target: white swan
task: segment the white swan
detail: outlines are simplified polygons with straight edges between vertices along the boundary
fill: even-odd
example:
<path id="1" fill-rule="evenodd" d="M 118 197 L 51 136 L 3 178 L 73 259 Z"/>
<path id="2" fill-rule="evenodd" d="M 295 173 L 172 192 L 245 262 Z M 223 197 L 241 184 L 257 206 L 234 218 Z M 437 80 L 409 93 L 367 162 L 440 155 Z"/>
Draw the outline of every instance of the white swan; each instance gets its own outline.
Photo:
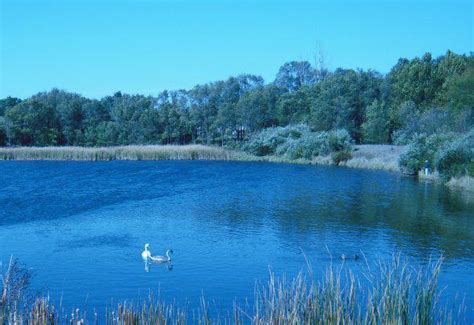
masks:
<path id="1" fill-rule="evenodd" d="M 151 259 L 151 253 L 148 249 L 150 245 L 147 242 L 144 247 L 144 250 L 141 255 L 144 261 L 147 262 L 150 257 Z"/>

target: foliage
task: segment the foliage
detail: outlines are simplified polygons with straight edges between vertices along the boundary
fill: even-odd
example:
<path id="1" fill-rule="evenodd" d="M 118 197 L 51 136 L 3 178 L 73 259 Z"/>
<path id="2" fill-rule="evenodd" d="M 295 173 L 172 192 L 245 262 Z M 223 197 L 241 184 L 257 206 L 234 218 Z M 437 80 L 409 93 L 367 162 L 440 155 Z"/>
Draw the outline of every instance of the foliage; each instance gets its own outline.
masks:
<path id="1" fill-rule="evenodd" d="M 467 107 L 474 107 L 474 58 L 471 57 L 469 61 L 469 66 L 459 78 L 455 78 L 451 81 L 447 87 L 446 92 L 446 101 L 450 102 L 455 110 L 462 110 Z"/>
<path id="2" fill-rule="evenodd" d="M 7 143 L 8 138 L 7 135 L 7 131 L 6 122 L 4 118 L 2 117 L 0 117 L 0 147 L 3 146 L 5 146 Z"/>
<path id="3" fill-rule="evenodd" d="M 308 123 L 310 118 L 311 110 L 311 104 L 314 99 L 314 92 L 312 88 L 308 87 L 303 87 L 294 92 L 288 93 L 284 93 L 280 96 L 276 105 L 277 114 L 277 118 L 280 125 L 285 125 L 303 123 Z"/>
<path id="4" fill-rule="evenodd" d="M 343 150 L 345 151 L 339 151 L 332 153 L 331 157 L 333 161 L 336 165 L 339 165 L 344 162 L 352 158 L 352 152 L 348 150 Z"/>
<path id="5" fill-rule="evenodd" d="M 365 120 L 364 111 L 366 106 L 370 105 L 375 99 L 379 98 L 381 91 L 380 87 L 382 79 L 378 73 L 369 70 L 368 72 L 351 70 L 337 69 L 334 73 L 330 74 L 323 80 L 315 86 L 314 93 L 314 99 L 311 105 L 310 125 L 316 130 L 321 131 L 327 131 L 333 129 L 343 128 L 348 130 L 354 140 L 358 143 L 362 141 L 362 132 L 361 127 Z"/>
<path id="6" fill-rule="evenodd" d="M 417 136 L 410 145 L 407 151 L 400 158 L 399 163 L 403 171 L 410 174 L 415 174 L 425 166 L 425 162 L 428 161 L 430 168 L 433 168 L 438 151 L 447 143 L 454 140 L 456 138 L 456 134 L 450 133 L 445 134 L 435 134 L 430 136 L 422 135 Z"/>
<path id="7" fill-rule="evenodd" d="M 13 107 L 21 102 L 22 101 L 18 98 L 10 97 L 6 97 L 8 98 L 0 99 L 0 117 L 4 115 L 6 110 L 9 108 Z"/>
<path id="8" fill-rule="evenodd" d="M 304 133 L 310 132 L 309 128 L 305 125 L 298 125 L 296 126 L 282 127 L 268 128 L 263 130 L 257 134 L 253 136 L 249 142 L 244 145 L 243 149 L 248 152 L 255 155 L 260 156 L 271 155 L 276 153 L 279 146 L 285 144 L 288 140 L 295 139 L 302 137 Z M 283 153 L 279 152 L 280 156 Z"/>
<path id="9" fill-rule="evenodd" d="M 389 127 L 389 113 L 388 108 L 385 102 L 380 102 L 376 99 L 373 103 L 366 108 L 365 113 L 365 120 L 367 121 L 362 124 L 363 138 L 365 143 L 377 144 L 381 144 L 388 143 L 390 138 Z"/>
<path id="10" fill-rule="evenodd" d="M 401 105 L 399 116 L 403 121 L 401 124 L 401 128 L 394 132 L 393 132 L 392 136 L 394 144 L 403 145 L 408 144 L 417 136 L 421 134 L 428 136 L 438 134 L 450 133 L 453 130 L 463 130 L 465 129 L 461 124 L 460 118 L 470 117 L 468 116 L 463 117 L 445 109 L 435 107 L 418 113 L 413 102 L 407 102 Z"/>
<path id="11" fill-rule="evenodd" d="M 12 135 L 10 141 L 13 144 L 30 146 L 29 145 L 45 146 L 50 145 L 56 145 L 61 143 L 61 137 L 59 117 L 57 113 L 52 107 L 43 105 L 43 104 L 35 100 L 30 100 L 28 101 L 24 101 L 17 105 L 8 109 L 7 110 L 5 116 L 11 123 L 11 127 L 10 131 Z"/>
<path id="12" fill-rule="evenodd" d="M 304 61 L 292 61 L 282 65 L 273 82 L 265 84 L 261 77 L 247 74 L 196 86 L 190 90 L 164 91 L 155 96 L 130 95 L 119 92 L 101 99 L 89 99 L 77 94 L 56 89 L 36 94 L 24 100 L 8 97 L 0 100 L 0 146 L 75 146 L 98 147 L 106 146 L 192 144 L 218 145 L 230 148 L 245 148 L 259 155 L 276 155 L 290 159 L 310 159 L 316 155 L 329 154 L 326 138 L 333 130 L 345 129 L 356 144 L 367 143 L 409 144 L 414 140 L 412 158 L 404 157 L 402 162 L 412 171 L 420 166 L 421 156 L 427 156 L 432 163 L 432 154 L 419 151 L 419 138 L 452 132 L 467 133 L 474 127 L 474 58 L 449 52 L 435 59 L 428 53 L 421 58 L 401 59 L 386 76 L 371 70 L 336 69 L 332 72 Z M 300 136 L 287 136 L 279 134 L 278 127 L 291 129 L 300 124 L 307 125 Z M 334 160 L 342 161 L 348 157 L 348 152 L 333 155 Z"/>
<path id="13" fill-rule="evenodd" d="M 458 55 L 448 50 L 446 55 L 437 59 L 433 59 L 430 53 L 424 54 L 422 58 L 414 58 L 413 60 L 401 59 L 391 70 L 387 78 L 390 85 L 391 93 L 390 98 L 395 107 L 406 101 L 411 101 L 423 109 L 428 108 L 434 104 L 444 103 L 448 101 L 446 97 L 446 90 L 449 84 L 460 77 L 465 71 L 471 59 L 463 55 Z"/>
<path id="14" fill-rule="evenodd" d="M 474 129 L 468 133 L 451 142 L 447 142 L 436 154 L 436 159 L 435 163 L 438 171 L 448 176 L 461 176 L 466 174 L 470 176 L 474 176 Z"/>
<path id="15" fill-rule="evenodd" d="M 347 152 L 351 150 L 352 139 L 346 130 L 340 130 L 316 132 L 312 132 L 307 125 L 300 124 L 291 126 L 283 127 L 268 128 L 253 136 L 249 142 L 244 145 L 243 149 L 252 154 L 259 156 L 274 155 L 291 160 L 302 159 L 310 160 L 317 156 L 325 156 L 332 153 Z M 338 155 L 337 158 L 343 158 L 348 156 L 347 155 Z"/>
<path id="16" fill-rule="evenodd" d="M 274 83 L 278 86 L 284 88 L 288 91 L 291 92 L 295 91 L 304 86 L 309 85 L 315 84 L 318 79 L 318 71 L 313 68 L 309 62 L 305 61 L 291 61 L 281 66 L 276 76 Z"/>

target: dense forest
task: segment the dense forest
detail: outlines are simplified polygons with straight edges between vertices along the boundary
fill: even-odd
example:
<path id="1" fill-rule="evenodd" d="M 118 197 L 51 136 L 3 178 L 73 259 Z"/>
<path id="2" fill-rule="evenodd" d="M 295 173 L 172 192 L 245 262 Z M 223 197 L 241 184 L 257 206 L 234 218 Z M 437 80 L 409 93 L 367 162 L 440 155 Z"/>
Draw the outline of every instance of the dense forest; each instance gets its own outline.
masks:
<path id="1" fill-rule="evenodd" d="M 354 143 L 383 143 L 404 144 L 409 143 L 420 134 L 427 136 L 449 132 L 465 133 L 474 126 L 474 57 L 449 52 L 435 59 L 428 53 L 410 60 L 401 58 L 386 75 L 370 70 L 337 69 L 331 72 L 321 66 L 316 68 L 306 61 L 294 61 L 286 63 L 279 69 L 273 82 L 265 83 L 262 77 L 251 75 L 240 75 L 229 79 L 196 86 L 190 90 L 162 91 L 157 97 L 125 94 L 120 91 L 99 100 L 86 98 L 78 94 L 55 89 L 37 94 L 23 100 L 9 97 L 0 100 L 0 146 L 105 146 L 135 144 L 178 144 L 199 143 L 221 145 L 234 145 L 240 140 L 245 140 L 265 128 L 292 125 L 304 125 L 313 131 L 347 130 Z"/>

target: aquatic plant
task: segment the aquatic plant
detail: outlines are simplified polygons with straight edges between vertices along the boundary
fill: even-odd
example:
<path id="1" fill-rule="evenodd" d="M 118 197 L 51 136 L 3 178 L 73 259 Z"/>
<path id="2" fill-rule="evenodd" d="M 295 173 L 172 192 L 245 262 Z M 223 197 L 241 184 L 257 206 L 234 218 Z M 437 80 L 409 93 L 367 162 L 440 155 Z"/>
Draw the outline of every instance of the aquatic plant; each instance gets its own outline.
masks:
<path id="1" fill-rule="evenodd" d="M 3 266 L 0 262 L 0 279 L 2 283 L 2 289 L 0 292 L 0 324 L 13 323 L 22 323 L 25 318 L 25 313 L 27 302 L 25 296 L 25 292 L 31 277 L 31 273 L 20 265 L 18 261 L 11 258 L 5 271 L 3 270 Z"/>
<path id="2" fill-rule="evenodd" d="M 310 267 L 289 281 L 284 277 L 278 278 L 272 273 L 267 284 L 255 287 L 255 304 L 251 306 L 242 306 L 235 304 L 234 309 L 225 316 L 213 316 L 206 301 L 202 298 L 200 307 L 195 310 L 180 308 L 176 302 L 168 303 L 155 300 L 151 297 L 145 302 L 137 304 L 123 303 L 105 311 L 106 324 L 185 324 L 189 322 L 204 324 L 232 323 L 237 324 L 247 323 L 256 324 L 446 324 L 452 324 L 463 321 L 464 306 L 461 302 L 456 309 L 439 305 L 440 292 L 437 288 L 437 282 L 441 267 L 441 259 L 419 268 L 412 267 L 406 262 L 402 262 L 398 255 L 391 260 L 370 265 L 366 261 L 366 269 L 362 276 L 356 276 L 344 262 L 337 266 L 330 264 L 321 280 L 315 280 Z M 86 313 L 75 308 L 70 314 L 59 312 L 47 298 L 38 298 L 27 311 L 20 311 L 15 308 L 2 308 L 2 322 L 7 322 L 39 324 L 76 323 L 81 324 L 90 321 L 98 322 L 98 314 L 94 313 L 93 319 L 88 319 Z M 9 268 L 5 276 L 14 279 L 10 272 L 19 272 L 19 268 Z"/>

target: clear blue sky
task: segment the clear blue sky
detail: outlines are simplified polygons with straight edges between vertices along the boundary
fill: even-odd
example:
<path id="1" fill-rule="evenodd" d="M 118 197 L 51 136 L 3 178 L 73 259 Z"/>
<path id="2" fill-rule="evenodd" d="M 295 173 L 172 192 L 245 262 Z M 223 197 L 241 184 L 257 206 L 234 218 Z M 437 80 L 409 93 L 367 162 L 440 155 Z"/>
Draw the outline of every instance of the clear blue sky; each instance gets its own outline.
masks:
<path id="1" fill-rule="evenodd" d="M 372 68 L 384 73 L 401 57 L 413 58 L 428 51 L 437 57 L 450 49 L 458 53 L 473 51 L 473 20 L 474 12 L 472 1 L 338 1 L 268 1 L 264 0 L 244 1 L 196 1 L 147 1 L 99 0 L 93 1 L 55 0 L 1 0 L 1 72 L 0 97 L 15 96 L 23 98 L 55 87 L 97 98 L 117 91 L 155 95 L 165 89 L 181 89 L 243 73 L 262 75 L 267 83 L 272 81 L 280 65 L 287 61 L 305 59 L 313 62 L 313 53 L 319 48 L 324 51 L 328 68 Z"/>

